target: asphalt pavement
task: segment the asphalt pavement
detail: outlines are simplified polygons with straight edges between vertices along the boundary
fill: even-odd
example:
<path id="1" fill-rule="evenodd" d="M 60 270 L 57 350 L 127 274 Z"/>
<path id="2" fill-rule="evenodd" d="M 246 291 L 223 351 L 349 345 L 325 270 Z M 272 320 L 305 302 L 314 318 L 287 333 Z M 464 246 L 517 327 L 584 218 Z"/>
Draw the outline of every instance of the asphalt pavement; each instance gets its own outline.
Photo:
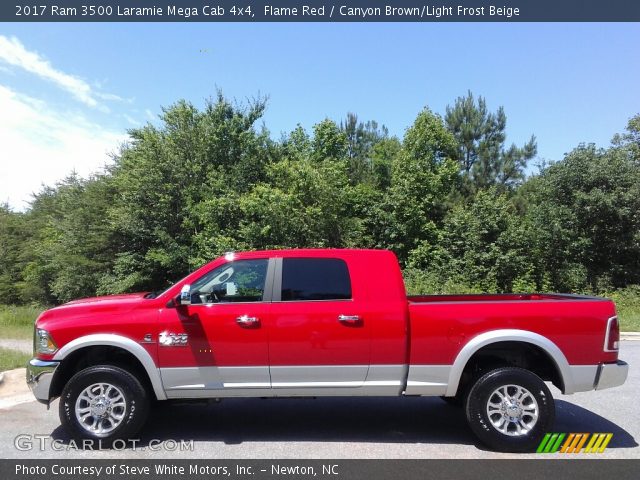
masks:
<path id="1" fill-rule="evenodd" d="M 489 451 L 479 444 L 467 426 L 461 409 L 447 405 L 438 398 L 411 398 L 237 399 L 200 404 L 160 402 L 153 410 L 136 445 L 107 450 L 84 450 L 72 442 L 59 424 L 57 400 L 49 409 L 34 401 L 0 409 L 0 458 L 87 458 L 91 459 L 126 458 L 262 459 L 383 458 L 397 459 L 466 458 L 523 458 L 544 456 L 539 454 L 502 454 Z M 613 437 L 605 452 L 597 455 L 601 458 L 640 458 L 640 415 L 637 409 L 640 379 L 640 348 L 640 341 L 622 341 L 620 358 L 631 364 L 629 377 L 623 387 L 564 396 L 552 387 L 556 402 L 555 432 L 613 433 Z M 568 455 L 557 454 L 556 459 Z M 584 458 L 584 454 L 572 456 Z"/>

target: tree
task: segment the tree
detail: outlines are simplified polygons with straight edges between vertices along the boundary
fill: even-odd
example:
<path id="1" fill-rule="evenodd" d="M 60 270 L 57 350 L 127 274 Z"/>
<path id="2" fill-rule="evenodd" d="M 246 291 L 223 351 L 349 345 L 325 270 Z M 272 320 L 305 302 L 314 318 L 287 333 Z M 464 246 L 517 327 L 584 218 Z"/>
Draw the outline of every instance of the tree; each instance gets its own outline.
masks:
<path id="1" fill-rule="evenodd" d="M 569 284 L 587 286 L 596 291 L 612 287 L 621 287 L 640 281 L 640 165 L 627 149 L 615 147 L 607 149 L 599 149 L 591 145 L 581 145 L 565 156 L 563 160 L 544 169 L 529 192 L 529 203 L 534 205 L 527 214 L 544 243 L 538 247 L 548 262 L 546 268 L 552 275 L 554 269 L 562 271 L 571 270 L 575 274 L 581 271 L 582 279 L 555 279 L 562 286 Z M 575 269 L 576 264 L 582 265 L 582 269 Z"/>
<path id="2" fill-rule="evenodd" d="M 617 134 L 613 138 L 612 143 L 615 148 L 622 149 L 636 162 L 640 162 L 640 114 L 637 114 L 629 120 L 626 128 L 627 132 L 621 135 Z"/>
<path id="3" fill-rule="evenodd" d="M 129 131 L 131 142 L 122 151 L 113 170 L 113 182 L 119 194 L 109 214 L 121 244 L 112 272 L 101 281 L 100 290 L 104 292 L 160 289 L 198 265 L 202 255 L 194 255 L 197 236 L 204 229 L 203 220 L 210 218 L 206 210 L 213 198 L 221 201 L 230 194 L 240 195 L 249 192 L 258 183 L 264 180 L 274 149 L 266 131 L 256 131 L 254 124 L 264 112 L 265 100 L 259 99 L 245 107 L 233 105 L 219 93 L 217 99 L 208 101 L 203 111 L 182 100 L 163 111 L 161 126 L 157 128 L 151 125 Z M 227 205 L 231 209 L 236 209 L 236 205 Z"/>
<path id="4" fill-rule="evenodd" d="M 412 251 L 409 264 L 413 267 L 430 269 L 438 275 L 443 283 L 450 280 L 487 292 L 507 292 L 512 290 L 514 282 L 528 270 L 527 260 L 526 239 L 520 227 L 520 219 L 516 214 L 514 206 L 505 195 L 496 191 L 496 187 L 480 191 L 469 205 L 460 204 L 455 207 L 446 218 L 439 245 L 435 255 L 426 256 L 423 247 Z"/>
<path id="5" fill-rule="evenodd" d="M 99 283 L 111 268 L 117 246 L 108 217 L 108 210 L 113 203 L 114 191 L 108 175 L 97 175 L 88 179 L 83 179 L 73 173 L 53 188 L 46 187 L 36 195 L 26 216 L 26 228 L 30 233 L 23 250 L 24 267 L 22 273 L 23 281 L 20 285 L 21 297 L 26 301 L 37 301 L 48 304 L 68 301 L 72 299 L 95 295 Z"/>
<path id="6" fill-rule="evenodd" d="M 317 163 L 329 159 L 338 160 L 346 158 L 348 147 L 348 143 L 346 135 L 333 120 L 326 119 L 313 126 L 314 134 L 312 141 L 312 157 Z"/>
<path id="7" fill-rule="evenodd" d="M 24 214 L 12 211 L 6 203 L 0 206 L 0 303 L 5 304 L 10 304 L 21 303 L 23 300 L 20 294 L 21 271 L 23 267 L 22 248 L 28 237 L 24 218 Z"/>
<path id="8" fill-rule="evenodd" d="M 457 157 L 461 170 L 470 183 L 473 189 L 487 188 L 493 185 L 497 185 L 503 188 L 513 188 L 523 181 L 527 162 L 537 154 L 536 140 L 534 135 L 522 148 L 512 144 L 509 148 L 505 148 L 506 134 L 506 117 L 503 107 L 499 107 L 496 113 L 488 112 L 485 99 L 480 95 L 476 104 L 473 94 L 469 91 L 466 97 L 457 98 L 453 107 L 447 105 L 445 120 L 448 129 L 454 136 L 458 144 Z"/>
<path id="9" fill-rule="evenodd" d="M 388 129 L 384 126 L 380 127 L 376 121 L 359 122 L 356 114 L 348 112 L 346 120 L 340 123 L 340 128 L 345 134 L 347 141 L 347 156 L 349 163 L 349 172 L 350 180 L 353 185 L 367 182 L 371 183 L 376 181 L 376 174 L 374 162 L 372 157 L 376 146 L 382 141 L 388 138 Z"/>
<path id="10" fill-rule="evenodd" d="M 420 244 L 437 242 L 437 232 L 446 212 L 446 198 L 449 192 L 458 185 L 458 169 L 454 159 L 456 143 L 452 134 L 447 131 L 440 116 L 425 108 L 405 134 L 401 151 L 394 159 L 392 167 L 391 184 L 380 224 L 381 236 L 387 247 L 396 251 L 403 262 L 408 258 L 410 251 Z"/>

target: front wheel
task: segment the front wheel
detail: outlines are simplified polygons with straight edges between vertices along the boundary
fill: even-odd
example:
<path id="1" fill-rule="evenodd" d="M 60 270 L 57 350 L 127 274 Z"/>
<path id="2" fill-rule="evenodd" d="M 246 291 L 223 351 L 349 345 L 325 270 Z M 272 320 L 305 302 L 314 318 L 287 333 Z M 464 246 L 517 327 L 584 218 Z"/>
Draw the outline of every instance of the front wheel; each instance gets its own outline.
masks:
<path id="1" fill-rule="evenodd" d="M 552 430 L 555 417 L 554 400 L 544 381 L 531 372 L 520 368 L 506 367 L 493 370 L 480 377 L 471 388 L 466 400 L 465 413 L 470 427 L 483 443 L 497 451 L 510 452 L 526 452 L 535 450 L 546 433 Z"/>
<path id="2" fill-rule="evenodd" d="M 109 365 L 101 365 L 84 369 L 74 375 L 65 386 L 60 399 L 59 415 L 61 422 L 74 439 L 83 440 L 91 440 L 96 446 L 111 447 L 115 440 L 127 440 L 137 433 L 144 423 L 149 409 L 148 394 L 138 378 L 121 368 Z"/>

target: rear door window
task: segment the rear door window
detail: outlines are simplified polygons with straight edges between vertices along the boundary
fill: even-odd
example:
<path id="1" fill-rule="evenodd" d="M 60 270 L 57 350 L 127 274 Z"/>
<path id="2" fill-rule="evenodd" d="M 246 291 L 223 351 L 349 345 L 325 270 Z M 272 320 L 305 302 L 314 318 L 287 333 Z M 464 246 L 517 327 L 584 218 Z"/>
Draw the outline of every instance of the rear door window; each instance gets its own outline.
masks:
<path id="1" fill-rule="evenodd" d="M 351 282 L 347 265 L 344 260 L 328 258 L 283 258 L 281 301 L 306 301 L 329 300 L 347 300 L 352 298 Z"/>

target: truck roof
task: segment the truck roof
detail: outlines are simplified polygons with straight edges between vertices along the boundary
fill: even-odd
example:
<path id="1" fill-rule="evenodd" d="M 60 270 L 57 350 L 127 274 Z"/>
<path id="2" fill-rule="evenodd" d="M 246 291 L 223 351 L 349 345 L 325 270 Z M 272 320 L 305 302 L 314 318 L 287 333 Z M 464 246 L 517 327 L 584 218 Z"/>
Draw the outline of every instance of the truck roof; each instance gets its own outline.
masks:
<path id="1" fill-rule="evenodd" d="M 309 257 L 328 257 L 333 256 L 348 257 L 354 255 L 360 256 L 364 254 L 369 255 L 394 255 L 392 251 L 380 249 L 352 249 L 330 248 L 303 248 L 297 249 L 285 249 L 246 251 L 238 252 L 227 252 L 224 256 L 232 256 L 237 259 L 241 259 L 261 257 L 298 257 L 302 256 Z"/>

